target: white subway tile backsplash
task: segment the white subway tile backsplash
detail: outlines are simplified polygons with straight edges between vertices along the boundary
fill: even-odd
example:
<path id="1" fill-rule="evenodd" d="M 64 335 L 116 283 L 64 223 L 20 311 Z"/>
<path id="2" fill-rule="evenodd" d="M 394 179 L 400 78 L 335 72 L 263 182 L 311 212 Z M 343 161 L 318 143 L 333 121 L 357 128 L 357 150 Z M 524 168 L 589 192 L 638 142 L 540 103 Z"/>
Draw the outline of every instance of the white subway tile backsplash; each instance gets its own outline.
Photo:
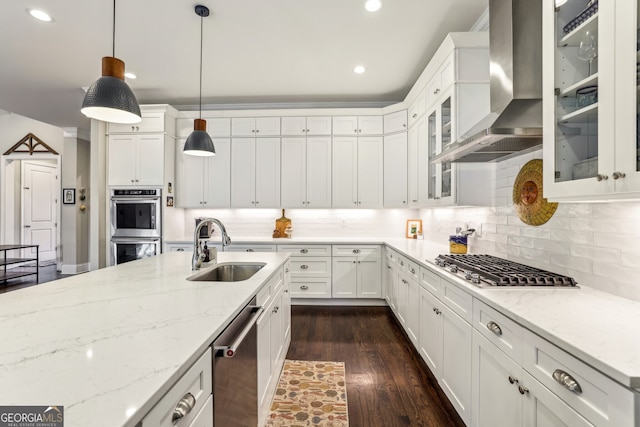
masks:
<path id="1" fill-rule="evenodd" d="M 551 271 L 558 270 L 553 268 L 553 266 L 560 267 L 566 269 L 571 269 L 576 270 L 581 272 L 592 273 L 593 271 L 593 260 L 573 256 L 569 255 L 559 254 L 554 254 L 554 256 L 550 258 L 550 263 L 552 266 Z M 561 273 L 563 271 L 557 271 Z"/>
<path id="2" fill-rule="evenodd" d="M 515 246 L 527 248 L 534 248 L 534 239 L 527 237 L 509 235 L 507 239 L 507 243 L 510 245 Z"/>
<path id="3" fill-rule="evenodd" d="M 585 244 L 593 244 L 594 236 L 593 232 L 573 230 L 557 229 L 550 229 L 550 235 L 551 239 L 557 241 L 565 241 L 574 243 Z"/>

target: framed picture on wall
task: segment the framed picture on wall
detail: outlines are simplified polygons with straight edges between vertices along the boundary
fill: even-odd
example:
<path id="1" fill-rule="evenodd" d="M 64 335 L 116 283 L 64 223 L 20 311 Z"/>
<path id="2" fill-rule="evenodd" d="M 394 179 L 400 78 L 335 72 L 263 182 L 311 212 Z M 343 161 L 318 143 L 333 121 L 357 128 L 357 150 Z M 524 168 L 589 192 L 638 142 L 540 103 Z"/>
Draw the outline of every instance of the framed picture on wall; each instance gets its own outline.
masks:
<path id="1" fill-rule="evenodd" d="M 422 220 L 418 219 L 409 219 L 411 220 L 407 220 L 406 227 L 406 237 L 409 238 L 413 238 L 418 235 L 423 233 L 422 232 Z"/>
<path id="2" fill-rule="evenodd" d="M 63 204 L 75 204 L 75 189 L 63 189 Z"/>

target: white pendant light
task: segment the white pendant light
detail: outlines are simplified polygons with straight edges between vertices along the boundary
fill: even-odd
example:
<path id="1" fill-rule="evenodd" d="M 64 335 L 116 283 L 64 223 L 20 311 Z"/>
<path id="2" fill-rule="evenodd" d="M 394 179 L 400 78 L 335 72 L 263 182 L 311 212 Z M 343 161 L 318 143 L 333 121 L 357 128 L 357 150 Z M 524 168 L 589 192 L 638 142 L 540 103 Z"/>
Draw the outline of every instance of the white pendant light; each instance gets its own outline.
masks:
<path id="1" fill-rule="evenodd" d="M 206 6 L 198 5 L 195 8 L 195 13 L 201 17 L 200 54 L 200 83 L 199 106 L 200 117 L 194 120 L 194 130 L 187 138 L 183 151 L 184 154 L 195 156 L 215 156 L 215 150 L 213 142 L 206 130 L 206 120 L 202 120 L 202 62 L 203 40 L 203 18 L 209 16 L 209 10 Z"/>
<path id="2" fill-rule="evenodd" d="M 80 111 L 87 117 L 108 122 L 129 124 L 140 122 L 142 119 L 139 104 L 133 92 L 124 80 L 125 68 L 124 62 L 115 57 L 115 21 L 116 5 L 113 1 L 113 20 L 112 57 L 102 57 L 102 76 L 90 86 L 86 94 Z"/>

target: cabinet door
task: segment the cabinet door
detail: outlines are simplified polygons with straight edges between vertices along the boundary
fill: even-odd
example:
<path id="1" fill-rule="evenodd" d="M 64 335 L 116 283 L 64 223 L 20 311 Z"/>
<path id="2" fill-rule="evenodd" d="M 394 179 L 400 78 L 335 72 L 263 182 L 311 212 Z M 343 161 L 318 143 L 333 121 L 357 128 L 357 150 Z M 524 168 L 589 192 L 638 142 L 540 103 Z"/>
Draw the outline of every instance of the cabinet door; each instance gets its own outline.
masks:
<path id="1" fill-rule="evenodd" d="M 183 154 L 185 139 L 181 139 L 176 143 L 175 164 L 176 174 L 175 179 L 176 183 L 176 199 L 175 203 L 177 207 L 184 208 L 202 208 L 204 200 L 204 189 L 206 181 L 205 168 L 206 159 L 202 157 Z"/>
<path id="2" fill-rule="evenodd" d="M 408 121 L 410 127 L 420 119 L 424 115 L 426 107 L 425 100 L 425 90 L 423 89 L 417 97 L 409 107 L 408 112 Z"/>
<path id="3" fill-rule="evenodd" d="M 417 281 L 407 277 L 407 302 L 406 325 L 406 330 L 409 337 L 416 348 L 419 348 L 420 322 L 420 287 Z"/>
<path id="4" fill-rule="evenodd" d="M 318 117 L 306 117 L 306 125 L 307 135 L 331 135 L 332 131 L 332 122 L 331 117 L 316 116 Z"/>
<path id="5" fill-rule="evenodd" d="M 397 316 L 404 329 L 406 325 L 408 306 L 408 281 L 400 269 L 398 269 L 397 288 L 397 302 L 396 300 L 397 308 Z"/>
<path id="6" fill-rule="evenodd" d="M 110 135 L 108 140 L 109 144 L 109 156 L 108 161 L 109 185 L 135 185 L 137 160 L 136 135 Z"/>
<path id="7" fill-rule="evenodd" d="M 164 135 L 158 134 L 156 135 L 139 135 L 137 144 L 138 154 L 138 161 L 136 185 L 159 186 L 163 186 L 164 182 Z"/>
<path id="8" fill-rule="evenodd" d="M 388 134 L 402 131 L 406 131 L 408 127 L 407 120 L 407 110 L 404 110 L 389 114 L 384 116 L 384 134 Z"/>
<path id="9" fill-rule="evenodd" d="M 255 138 L 233 138 L 231 144 L 231 206 L 237 208 L 255 207 Z"/>
<path id="10" fill-rule="evenodd" d="M 216 153 L 214 157 L 206 157 L 203 159 L 205 167 L 205 177 L 206 181 L 204 189 L 204 195 L 203 206 L 207 208 L 228 208 L 231 204 L 231 140 L 228 138 L 214 138 L 213 141 Z"/>
<path id="11" fill-rule="evenodd" d="M 284 358 L 290 342 L 291 336 L 291 305 L 290 282 L 290 277 L 285 279 L 285 282 L 283 286 L 281 308 L 283 313 L 282 320 L 282 329 L 283 347 L 283 351 L 281 357 Z"/>
<path id="12" fill-rule="evenodd" d="M 255 129 L 256 125 L 255 122 L 255 118 L 231 118 L 231 136 L 255 136 Z"/>
<path id="13" fill-rule="evenodd" d="M 362 298 L 381 298 L 382 294 L 381 259 L 375 259 L 359 258 L 357 261 L 357 297 Z"/>
<path id="14" fill-rule="evenodd" d="M 270 325 L 271 314 L 270 310 L 273 308 L 273 304 L 269 304 L 265 311 L 258 320 L 256 324 L 257 330 L 257 377 L 258 399 L 258 406 L 259 410 L 258 419 L 266 419 L 268 412 L 272 396 L 268 395 L 269 385 L 274 374 L 272 371 L 271 346 L 271 323 Z"/>
<path id="15" fill-rule="evenodd" d="M 332 203 L 331 198 L 332 145 L 330 137 L 308 137 L 306 145 L 306 207 L 315 208 L 330 208 Z"/>
<path id="16" fill-rule="evenodd" d="M 281 129 L 282 135 L 293 136 L 303 136 L 307 134 L 306 117 L 281 117 Z"/>
<path id="17" fill-rule="evenodd" d="M 255 207 L 264 208 L 280 208 L 280 138 L 260 138 L 256 140 L 255 175 L 255 187 L 256 191 L 255 202 Z"/>
<path id="18" fill-rule="evenodd" d="M 383 116 L 359 116 L 358 119 L 358 135 L 383 135 Z"/>
<path id="19" fill-rule="evenodd" d="M 332 261 L 332 298 L 355 298 L 357 295 L 357 262 L 356 257 L 334 257 Z"/>
<path id="20" fill-rule="evenodd" d="M 358 142 L 357 182 L 358 188 L 357 206 L 364 208 L 383 208 L 383 137 L 359 137 Z"/>
<path id="21" fill-rule="evenodd" d="M 354 136 L 358 134 L 358 116 L 337 116 L 332 118 L 332 129 L 333 135 L 352 135 Z"/>
<path id="22" fill-rule="evenodd" d="M 524 423 L 525 427 L 595 427 L 589 422 L 570 407 L 562 400 L 525 371 L 523 371 L 524 380 L 528 391 L 525 403 L 526 405 Z"/>
<path id="23" fill-rule="evenodd" d="M 427 155 L 429 159 L 433 158 L 439 151 L 438 118 L 438 109 L 436 108 L 429 112 L 426 121 Z M 438 189 L 439 182 L 438 178 L 440 174 L 441 166 L 440 164 L 435 164 L 428 161 L 425 166 L 427 173 L 427 200 L 431 202 L 435 201 L 439 194 Z"/>
<path id="24" fill-rule="evenodd" d="M 306 192 L 307 184 L 306 180 L 307 174 L 307 146 L 305 137 L 299 138 L 282 138 L 282 158 L 281 181 L 281 193 L 282 207 L 289 208 L 302 208 L 306 206 L 307 196 Z"/>
<path id="25" fill-rule="evenodd" d="M 408 132 L 407 168 L 408 180 L 407 186 L 408 188 L 408 202 L 409 206 L 416 207 L 423 205 L 427 200 L 427 194 L 428 172 L 429 164 L 427 156 L 427 129 L 425 119 L 421 118 Z"/>
<path id="26" fill-rule="evenodd" d="M 394 303 L 395 303 L 392 293 L 394 291 L 393 284 L 393 277 L 395 273 L 394 265 L 392 261 L 385 260 L 383 264 L 383 291 L 384 297 L 391 309 L 395 311 Z"/>
<path id="27" fill-rule="evenodd" d="M 403 208 L 407 207 L 407 151 L 407 133 L 404 132 L 384 137 L 384 171 L 383 175 L 384 179 L 384 207 L 389 208 L 396 207 Z"/>
<path id="28" fill-rule="evenodd" d="M 436 378 L 440 377 L 442 366 L 442 318 L 438 313 L 442 304 L 432 294 L 423 288 L 420 288 L 420 328 L 419 351 L 423 359 Z"/>
<path id="29" fill-rule="evenodd" d="M 471 357 L 472 329 L 470 325 L 446 306 L 442 305 L 440 309 L 442 318 L 442 353 L 447 356 L 442 358 L 442 366 L 441 377 L 439 382 L 443 390 L 464 422 L 469 425 L 471 416 Z"/>
<path id="30" fill-rule="evenodd" d="M 474 330 L 473 334 L 472 385 L 472 425 L 480 427 L 492 427 L 501 425 L 517 427 L 522 425 L 524 401 L 525 397 L 518 390 L 519 385 L 525 386 L 522 375 L 522 368 L 507 356 L 478 332 Z"/>
<path id="31" fill-rule="evenodd" d="M 280 121 L 280 117 L 259 117 L 255 119 L 256 132 L 256 136 L 279 136 L 281 132 Z"/>
<path id="32" fill-rule="evenodd" d="M 282 306 L 282 288 L 274 298 L 273 307 L 270 312 L 271 317 L 270 322 L 270 355 L 272 366 L 272 371 L 274 376 L 277 375 L 277 368 L 280 360 L 284 357 L 282 353 L 284 349 L 283 323 L 284 317 L 284 310 Z M 272 377 L 275 382 L 276 378 Z"/>
<path id="33" fill-rule="evenodd" d="M 357 207 L 357 171 L 358 161 L 357 152 L 358 147 L 357 145 L 358 139 L 355 137 L 334 137 L 332 140 L 332 208 L 350 208 Z"/>

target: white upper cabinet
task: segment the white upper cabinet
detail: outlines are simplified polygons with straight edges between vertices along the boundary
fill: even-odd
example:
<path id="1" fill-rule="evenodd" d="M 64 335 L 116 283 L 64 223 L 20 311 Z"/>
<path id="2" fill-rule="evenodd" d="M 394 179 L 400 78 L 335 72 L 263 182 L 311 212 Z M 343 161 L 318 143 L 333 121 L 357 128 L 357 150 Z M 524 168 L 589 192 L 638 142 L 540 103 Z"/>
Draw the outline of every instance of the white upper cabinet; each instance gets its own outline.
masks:
<path id="1" fill-rule="evenodd" d="M 332 130 L 331 121 L 332 123 L 332 118 L 328 116 L 315 116 L 311 117 L 282 117 L 281 121 L 282 129 L 281 128 L 282 135 L 290 136 L 327 135 L 331 135 Z"/>
<path id="2" fill-rule="evenodd" d="M 543 2 L 543 117 L 544 187 L 545 197 L 560 201 L 636 198 L 640 195 L 640 141 L 638 130 L 638 85 L 637 81 L 638 45 L 638 0 L 617 0 L 596 3 L 595 14 L 580 0 L 570 0 L 556 10 L 552 2 Z"/>
<path id="3" fill-rule="evenodd" d="M 231 144 L 231 207 L 238 208 L 256 207 L 261 208 L 280 208 L 280 138 L 233 138 Z"/>
<path id="4" fill-rule="evenodd" d="M 333 135 L 383 135 L 383 116 L 333 116 Z"/>
<path id="5" fill-rule="evenodd" d="M 165 129 L 165 114 L 162 112 L 144 112 L 142 115 L 142 122 L 135 124 L 108 123 L 107 127 L 109 134 L 118 133 L 156 132 L 163 132 Z"/>
<path id="6" fill-rule="evenodd" d="M 110 186 L 164 186 L 164 135 L 160 134 L 125 134 L 119 135 L 109 135 L 108 142 L 109 159 L 108 164 L 108 181 Z"/>
<path id="7" fill-rule="evenodd" d="M 385 115 L 384 118 L 384 135 L 402 131 L 406 131 L 408 127 L 407 116 L 407 110 L 402 110 L 397 112 Z"/>
<path id="8" fill-rule="evenodd" d="M 183 208 L 230 208 L 230 179 L 231 175 L 230 164 L 231 143 L 229 138 L 213 138 L 216 155 L 211 157 L 205 157 L 185 155 L 183 151 L 185 139 L 179 140 L 176 145 L 176 206 Z"/>
<path id="9" fill-rule="evenodd" d="M 266 136 L 279 136 L 281 132 L 280 123 L 280 117 L 260 117 L 254 118 L 249 117 L 245 118 L 231 118 L 231 134 L 234 136 L 253 136 L 257 137 Z"/>
<path id="10" fill-rule="evenodd" d="M 383 208 L 383 137 L 334 137 L 332 141 L 332 207 L 337 208 L 352 208 L 356 207 L 369 208 Z"/>
<path id="11" fill-rule="evenodd" d="M 408 205 L 412 207 L 419 207 L 425 205 L 428 199 L 427 189 L 428 181 L 427 175 L 430 167 L 423 167 L 428 164 L 427 145 L 427 125 L 424 117 L 408 130 L 408 141 L 407 164 L 408 181 L 407 185 L 408 191 Z"/>
<path id="12" fill-rule="evenodd" d="M 426 109 L 426 98 L 425 91 L 423 88 L 420 92 L 416 98 L 409 107 L 408 112 L 408 122 L 410 128 L 416 123 L 424 116 Z"/>
<path id="13" fill-rule="evenodd" d="M 408 206 L 407 201 L 407 131 L 390 135 L 384 136 L 384 208 L 404 208 Z"/>
<path id="14" fill-rule="evenodd" d="M 331 208 L 331 137 L 325 137 L 286 137 L 282 139 L 281 198 L 281 205 L 285 208 Z"/>
<path id="15" fill-rule="evenodd" d="M 455 79 L 454 66 L 454 53 L 451 53 L 444 61 L 427 84 L 425 89 L 426 95 L 426 104 L 427 108 L 433 106 L 442 93 L 452 85 Z"/>
<path id="16" fill-rule="evenodd" d="M 206 118 L 206 131 L 212 138 L 229 137 L 231 136 L 231 118 Z M 176 121 L 176 133 L 178 137 L 187 137 L 194 131 L 194 119 L 186 118 L 178 118 Z"/>

